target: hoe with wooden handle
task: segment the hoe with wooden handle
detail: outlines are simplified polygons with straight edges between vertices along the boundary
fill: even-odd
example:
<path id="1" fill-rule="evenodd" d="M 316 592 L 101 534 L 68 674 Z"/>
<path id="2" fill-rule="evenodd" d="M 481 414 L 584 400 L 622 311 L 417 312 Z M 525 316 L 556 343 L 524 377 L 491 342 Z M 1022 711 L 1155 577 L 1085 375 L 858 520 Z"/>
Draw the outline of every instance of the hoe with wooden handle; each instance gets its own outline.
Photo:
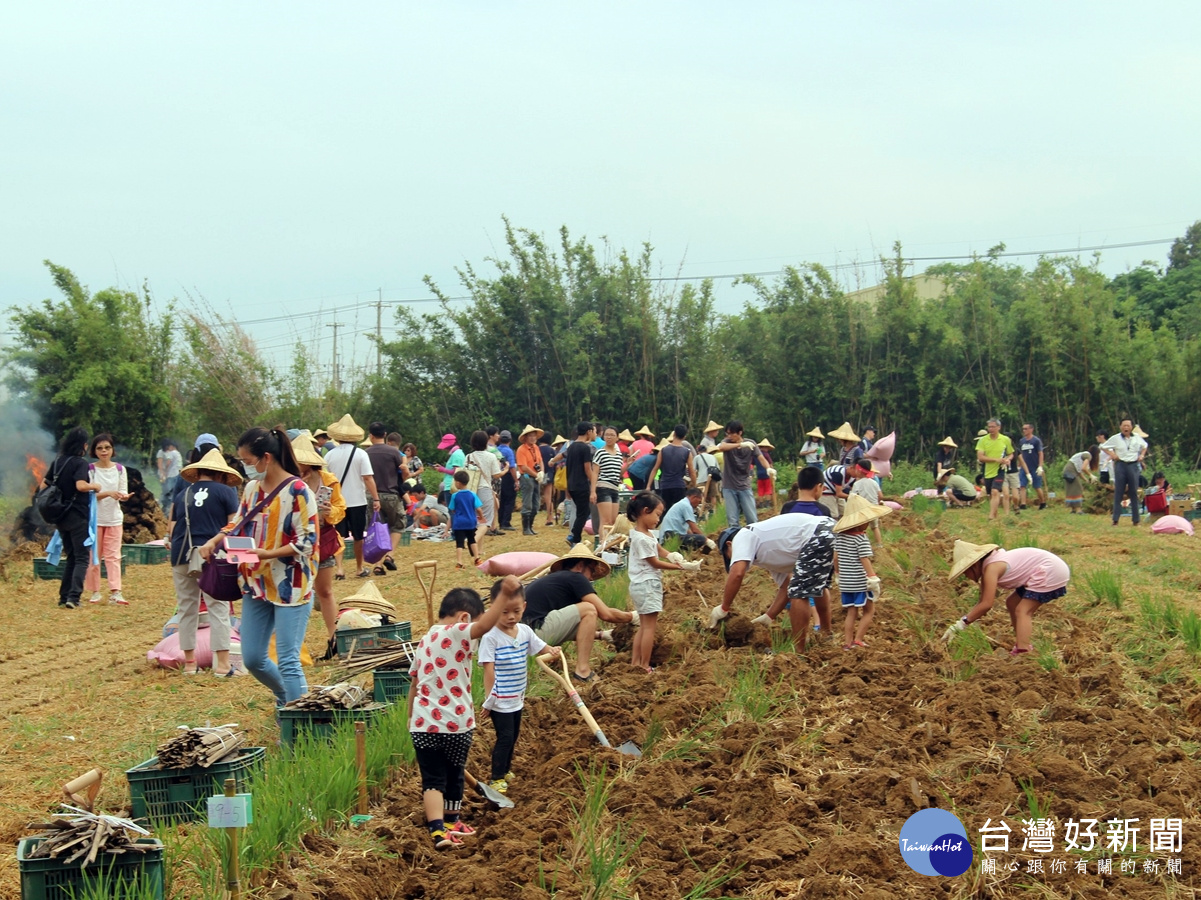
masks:
<path id="1" fill-rule="evenodd" d="M 548 656 L 543 655 L 535 658 L 539 666 L 561 684 L 569 697 L 580 713 L 590 731 L 602 746 L 612 749 L 611 744 L 571 682 L 571 675 L 568 668 L 565 655 L 560 654 L 563 671 L 562 677 L 547 663 Z M 641 758 L 641 750 L 631 741 L 626 741 L 616 748 L 620 753 Z"/>

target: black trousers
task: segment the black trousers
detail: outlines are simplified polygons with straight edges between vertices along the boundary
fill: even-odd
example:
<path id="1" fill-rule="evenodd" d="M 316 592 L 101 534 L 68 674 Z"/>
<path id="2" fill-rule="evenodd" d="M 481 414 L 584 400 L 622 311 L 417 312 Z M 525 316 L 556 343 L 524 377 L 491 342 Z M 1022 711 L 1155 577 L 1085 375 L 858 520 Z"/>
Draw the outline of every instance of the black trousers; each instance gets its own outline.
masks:
<path id="1" fill-rule="evenodd" d="M 670 509 L 687 495 L 687 487 L 683 488 L 660 488 L 659 493 L 665 505 L 665 511 Z"/>
<path id="2" fill-rule="evenodd" d="M 1128 493 L 1133 524 L 1137 525 L 1139 521 L 1139 500 L 1137 494 L 1139 483 L 1140 470 L 1138 462 L 1123 462 L 1114 460 L 1113 464 L 1114 486 L 1114 496 L 1112 518 L 1113 522 L 1117 523 L 1121 517 L 1123 495 Z"/>
<path id="3" fill-rule="evenodd" d="M 501 487 L 498 512 L 498 527 L 511 527 L 511 517 L 515 506 L 517 490 L 514 480 L 509 473 L 501 477 Z"/>
<path id="4" fill-rule="evenodd" d="M 577 543 L 582 539 L 583 529 L 591 513 L 590 496 L 590 489 L 579 491 L 568 491 L 575 506 L 575 518 L 572 525 L 571 534 L 573 543 Z"/>
<path id="5" fill-rule="evenodd" d="M 62 538 L 65 562 L 59 590 L 59 605 L 80 601 L 91 552 L 84 544 L 88 536 L 89 520 L 87 515 L 71 510 L 56 527 Z"/>
<path id="6" fill-rule="evenodd" d="M 520 732 L 522 709 L 511 712 L 491 711 L 490 716 L 496 731 L 496 740 L 491 759 L 491 781 L 502 780 L 510 770 L 515 747 Z"/>

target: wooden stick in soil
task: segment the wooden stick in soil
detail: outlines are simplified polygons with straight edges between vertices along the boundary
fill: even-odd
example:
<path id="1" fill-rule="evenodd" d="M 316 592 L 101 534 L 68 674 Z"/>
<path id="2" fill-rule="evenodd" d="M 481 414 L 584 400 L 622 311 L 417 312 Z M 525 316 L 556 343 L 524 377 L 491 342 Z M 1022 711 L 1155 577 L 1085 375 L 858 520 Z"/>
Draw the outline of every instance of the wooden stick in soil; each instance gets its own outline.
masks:
<path id="1" fill-rule="evenodd" d="M 365 738 L 366 725 L 364 721 L 355 721 L 356 762 L 358 774 L 358 800 L 357 813 L 364 816 L 368 814 L 368 795 Z"/>
<path id="2" fill-rule="evenodd" d="M 227 872 L 227 889 L 230 900 L 241 900 L 239 837 L 240 828 L 226 828 L 229 839 L 230 853 Z M 236 782 L 234 778 L 227 778 L 224 782 L 224 795 L 228 798 L 236 797 Z"/>
<path id="3" fill-rule="evenodd" d="M 433 595 L 437 574 L 437 561 L 433 560 L 417 561 L 413 565 L 415 576 L 424 593 L 427 611 L 428 627 L 432 627 L 435 622 L 433 604 Z M 423 576 L 427 570 L 430 574 L 428 585 Z"/>

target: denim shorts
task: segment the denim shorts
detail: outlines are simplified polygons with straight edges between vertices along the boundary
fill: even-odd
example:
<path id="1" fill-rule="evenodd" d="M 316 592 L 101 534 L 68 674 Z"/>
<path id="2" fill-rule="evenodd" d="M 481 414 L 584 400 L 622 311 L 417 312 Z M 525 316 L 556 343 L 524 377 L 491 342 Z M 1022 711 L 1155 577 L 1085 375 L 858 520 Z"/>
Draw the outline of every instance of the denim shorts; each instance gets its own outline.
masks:
<path id="1" fill-rule="evenodd" d="M 619 491 L 609 488 L 597 487 L 596 491 L 597 503 L 619 503 Z"/>

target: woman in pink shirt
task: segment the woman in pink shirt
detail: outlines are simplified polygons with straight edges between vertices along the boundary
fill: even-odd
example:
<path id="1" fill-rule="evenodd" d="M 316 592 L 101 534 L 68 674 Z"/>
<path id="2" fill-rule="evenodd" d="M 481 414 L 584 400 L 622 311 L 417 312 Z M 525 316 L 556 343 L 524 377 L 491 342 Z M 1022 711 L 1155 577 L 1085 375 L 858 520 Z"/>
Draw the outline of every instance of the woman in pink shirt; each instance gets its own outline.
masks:
<path id="1" fill-rule="evenodd" d="M 1070 569 L 1064 561 L 1050 552 L 1035 548 L 1000 549 L 996 544 L 979 545 L 956 540 L 949 581 L 963 574 L 980 584 L 980 599 L 967 615 L 952 624 L 943 635 L 944 642 L 952 640 L 956 634 L 986 614 L 992 607 L 999 591 L 1012 591 L 1005 600 L 1015 632 L 1015 645 L 1011 652 L 1014 657 L 1029 652 L 1031 648 L 1032 618 L 1044 604 L 1065 595 L 1070 576 Z"/>

